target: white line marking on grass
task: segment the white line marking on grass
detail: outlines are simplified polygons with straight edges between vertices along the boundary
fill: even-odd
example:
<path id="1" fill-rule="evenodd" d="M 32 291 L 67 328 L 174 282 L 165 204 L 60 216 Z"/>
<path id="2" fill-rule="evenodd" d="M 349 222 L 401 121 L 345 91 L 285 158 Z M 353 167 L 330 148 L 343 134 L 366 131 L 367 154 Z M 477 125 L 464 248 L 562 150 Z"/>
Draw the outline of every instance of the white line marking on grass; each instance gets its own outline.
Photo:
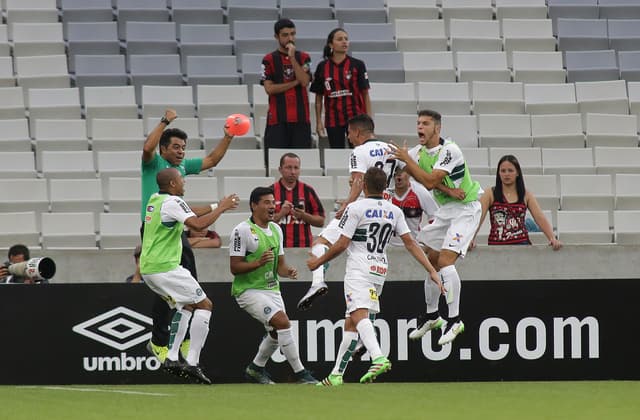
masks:
<path id="1" fill-rule="evenodd" d="M 84 388 L 61 387 L 55 386 L 44 386 L 43 389 L 56 390 L 70 391 L 87 392 L 98 392 L 115 393 L 136 395 L 159 396 L 173 396 L 173 394 L 146 392 L 139 391 L 117 390 L 106 389 Z"/>

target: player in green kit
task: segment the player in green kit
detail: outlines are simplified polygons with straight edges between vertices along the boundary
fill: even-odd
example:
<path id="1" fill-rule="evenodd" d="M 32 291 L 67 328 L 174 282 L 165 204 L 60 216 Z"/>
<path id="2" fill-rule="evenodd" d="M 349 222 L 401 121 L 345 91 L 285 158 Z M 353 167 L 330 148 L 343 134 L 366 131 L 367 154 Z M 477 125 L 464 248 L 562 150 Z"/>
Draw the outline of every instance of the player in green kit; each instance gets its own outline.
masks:
<path id="1" fill-rule="evenodd" d="M 281 227 L 272 220 L 275 213 L 275 200 L 272 187 L 257 187 L 251 192 L 250 199 L 251 217 L 237 225 L 231 233 L 229 250 L 230 254 L 230 270 L 233 275 L 232 293 L 241 308 L 264 325 L 267 332 L 259 346 L 258 352 L 252 362 L 245 370 L 247 379 L 262 384 L 274 384 L 265 368 L 267 361 L 279 347 L 294 371 L 298 383 L 314 384 L 318 382 L 304 367 L 300 359 L 299 352 L 293 337 L 291 326 L 280 291 L 279 276 L 297 279 L 297 269 L 287 264 L 285 260 Z"/>
<path id="2" fill-rule="evenodd" d="M 392 156 L 406 163 L 406 171 L 417 181 L 433 192 L 433 197 L 440 206 L 433 222 L 425 227 L 417 237 L 418 242 L 424 244 L 431 262 L 438 270 L 445 290 L 449 312 L 444 331 L 438 342 L 441 346 L 452 341 L 465 329 L 459 313 L 461 282 L 455 266 L 458 257 L 464 256 L 475 234 L 480 220 L 481 208 L 479 197 L 483 192 L 478 182 L 473 181 L 460 148 L 454 142 L 440 138 L 441 116 L 437 111 L 423 110 L 418 113 L 417 130 L 420 141 L 420 147 L 410 150 L 392 143 Z M 410 339 L 419 339 L 430 330 L 443 327 L 445 321 L 438 315 L 438 304 L 440 291 L 428 278 L 425 284 L 426 313 L 419 315 L 417 329 L 411 332 Z M 437 189 L 439 183 L 460 193 L 449 195 Z"/>

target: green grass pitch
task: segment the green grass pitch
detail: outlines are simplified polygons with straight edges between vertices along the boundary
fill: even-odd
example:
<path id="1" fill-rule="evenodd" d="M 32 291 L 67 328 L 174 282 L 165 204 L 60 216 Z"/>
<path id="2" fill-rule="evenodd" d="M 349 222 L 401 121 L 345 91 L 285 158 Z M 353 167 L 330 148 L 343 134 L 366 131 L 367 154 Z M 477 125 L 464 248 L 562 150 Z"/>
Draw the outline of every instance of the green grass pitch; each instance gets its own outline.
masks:
<path id="1" fill-rule="evenodd" d="M 559 382 L 471 382 L 449 383 L 379 383 L 367 385 L 349 384 L 335 388 L 326 388 L 304 385 L 284 384 L 269 386 L 243 384 L 197 385 L 126 385 L 116 386 L 94 385 L 58 386 L 0 386 L 0 419 L 12 420 L 35 419 L 91 420 L 96 419 L 122 420 L 199 419 L 430 419 L 640 419 L 640 381 L 605 381 Z"/>

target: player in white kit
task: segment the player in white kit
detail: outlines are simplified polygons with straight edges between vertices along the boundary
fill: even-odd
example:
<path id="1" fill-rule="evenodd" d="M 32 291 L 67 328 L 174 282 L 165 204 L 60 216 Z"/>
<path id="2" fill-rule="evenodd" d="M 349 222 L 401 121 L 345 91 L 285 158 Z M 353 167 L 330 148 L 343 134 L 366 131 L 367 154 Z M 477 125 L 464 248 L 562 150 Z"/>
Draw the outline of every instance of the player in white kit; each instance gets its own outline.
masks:
<path id="1" fill-rule="evenodd" d="M 331 221 L 314 241 L 310 252 L 317 257 L 323 255 L 330 246 L 336 242 L 339 236 L 338 222 L 347 205 L 362 197 L 363 186 L 362 182 L 364 174 L 370 167 L 377 167 L 383 170 L 386 176 L 385 193 L 385 199 L 389 199 L 390 195 L 386 190 L 388 188 L 393 188 L 393 176 L 397 161 L 389 156 L 387 143 L 376 139 L 374 132 L 374 122 L 368 115 L 364 114 L 352 118 L 348 123 L 347 135 L 349 140 L 354 147 L 349 158 L 350 184 L 351 185 L 349 195 L 336 213 L 336 218 Z M 320 267 L 312 273 L 312 283 L 310 288 L 297 305 L 299 310 L 305 310 L 311 307 L 314 299 L 327 293 L 328 287 L 324 279 L 324 273 L 327 267 Z"/>
<path id="2" fill-rule="evenodd" d="M 374 167 L 367 170 L 364 176 L 364 188 L 365 198 L 349 204 L 343 213 L 337 227 L 341 237 L 321 256 L 313 256 L 306 262 L 309 270 L 315 270 L 347 250 L 348 255 L 344 280 L 344 292 L 346 308 L 343 338 L 339 348 L 335 366 L 330 375 L 318 385 L 335 386 L 343 384 L 342 376 L 360 338 L 371 356 L 372 364 L 367 373 L 360 379 L 361 383 L 372 382 L 379 375 L 391 369 L 391 362 L 381 351 L 369 313 L 377 314 L 380 310 L 380 298 L 388 269 L 386 249 L 390 239 L 394 233 L 400 237 L 407 249 L 429 274 L 433 282 L 444 291 L 437 273 L 420 247 L 413 238 L 405 220 L 402 210 L 383 197 L 387 182 L 387 175 L 380 169 Z"/>

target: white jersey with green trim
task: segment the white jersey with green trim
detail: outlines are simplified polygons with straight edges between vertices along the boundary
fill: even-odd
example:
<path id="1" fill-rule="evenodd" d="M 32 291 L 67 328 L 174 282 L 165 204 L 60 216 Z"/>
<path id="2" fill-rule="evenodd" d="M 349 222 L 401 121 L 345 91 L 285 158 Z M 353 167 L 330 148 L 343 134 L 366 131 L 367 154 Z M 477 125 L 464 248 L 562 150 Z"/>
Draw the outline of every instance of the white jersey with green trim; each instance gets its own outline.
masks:
<path id="1" fill-rule="evenodd" d="M 386 250 L 394 231 L 398 236 L 411 232 L 401 209 L 381 197 L 375 198 L 370 197 L 355 201 L 347 206 L 338 224 L 341 235 L 351 238 L 351 242 L 347 250 L 347 258 L 345 279 L 360 279 L 379 284 L 383 284 L 386 277 L 388 266 Z"/>
<path id="2" fill-rule="evenodd" d="M 387 176 L 387 189 L 393 190 L 394 186 L 394 181 L 393 176 L 398 161 L 390 156 L 388 143 L 375 139 L 371 139 L 366 141 L 352 150 L 349 162 L 349 172 L 359 172 L 364 174 L 370 167 L 377 167 L 383 170 Z"/>

